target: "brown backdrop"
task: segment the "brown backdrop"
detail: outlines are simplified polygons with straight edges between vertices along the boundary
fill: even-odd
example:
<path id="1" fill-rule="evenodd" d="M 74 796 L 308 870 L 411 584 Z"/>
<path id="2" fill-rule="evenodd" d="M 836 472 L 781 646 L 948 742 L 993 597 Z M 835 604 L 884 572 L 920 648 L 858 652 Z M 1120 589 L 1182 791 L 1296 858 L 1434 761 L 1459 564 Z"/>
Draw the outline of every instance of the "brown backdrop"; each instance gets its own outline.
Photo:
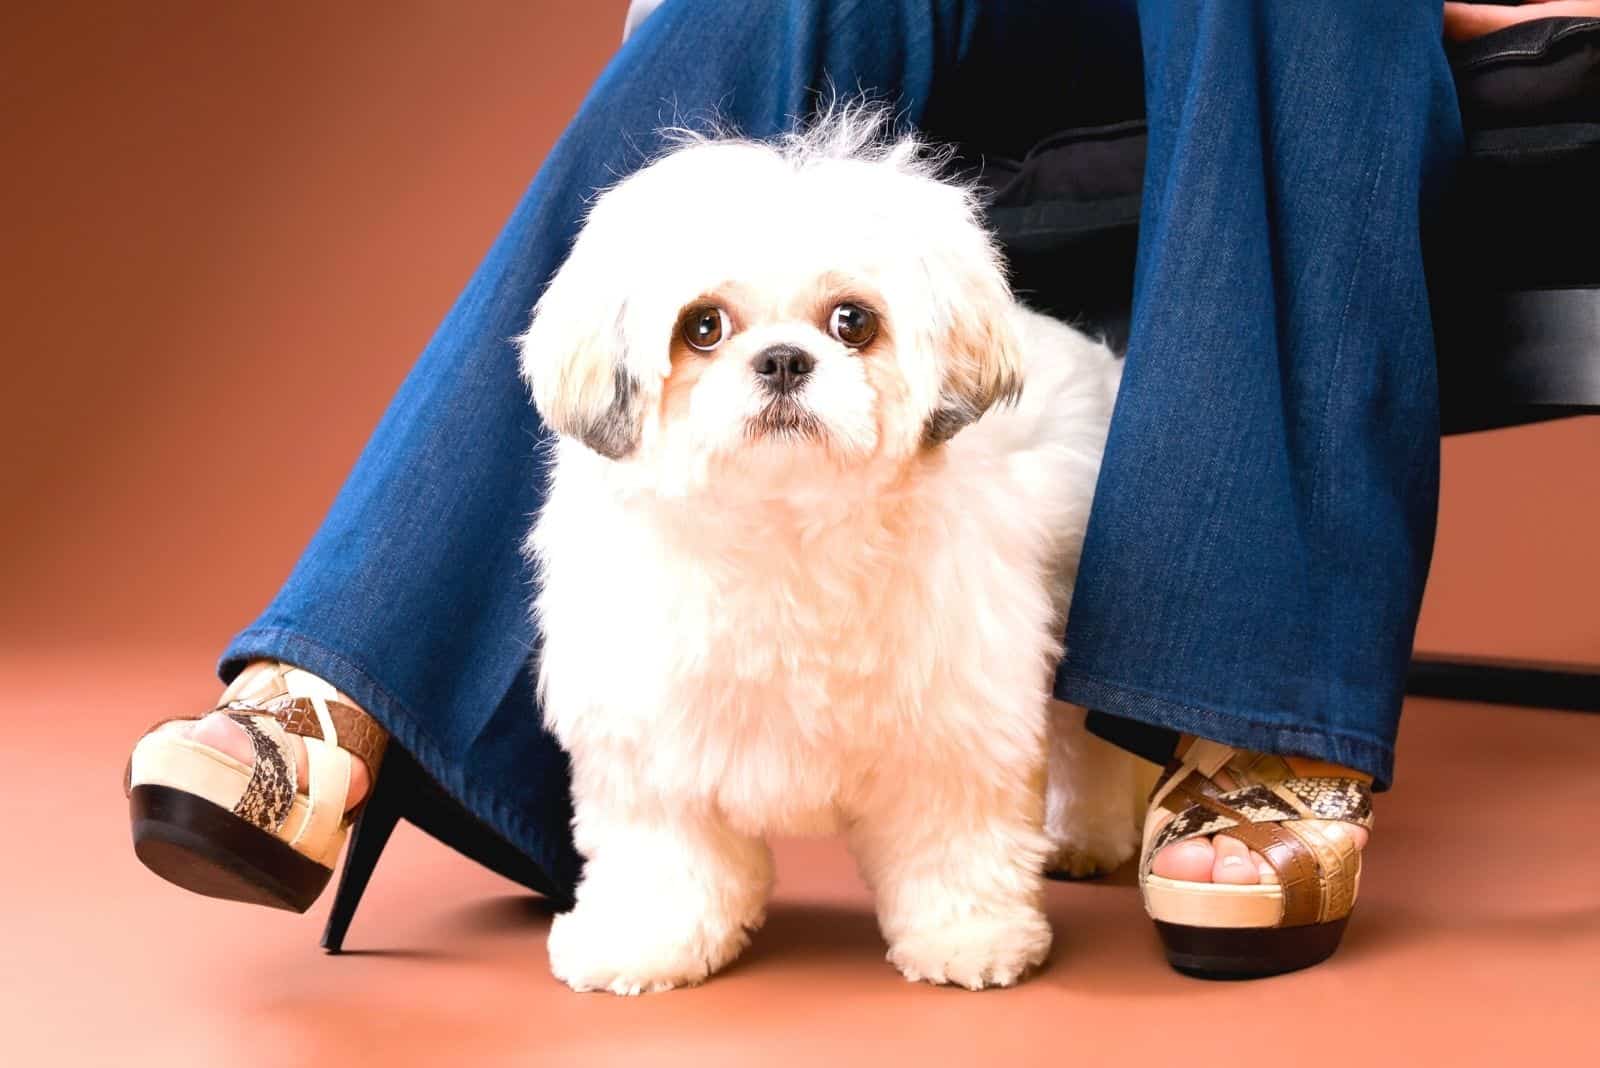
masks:
<path id="1" fill-rule="evenodd" d="M 67 3 L 18 7 L 0 38 L 0 200 L 5 212 L 0 308 L 5 368 L 0 435 L 5 522 L 0 528 L 0 640 L 10 643 L 178 644 L 214 649 L 262 605 L 289 568 L 387 401 L 617 41 L 624 3 L 320 4 L 237 5 L 191 2 L 152 5 Z M 1430 648 L 1600 661 L 1600 574 L 1594 564 L 1600 420 L 1578 421 L 1449 441 L 1438 557 L 1419 643 Z"/>

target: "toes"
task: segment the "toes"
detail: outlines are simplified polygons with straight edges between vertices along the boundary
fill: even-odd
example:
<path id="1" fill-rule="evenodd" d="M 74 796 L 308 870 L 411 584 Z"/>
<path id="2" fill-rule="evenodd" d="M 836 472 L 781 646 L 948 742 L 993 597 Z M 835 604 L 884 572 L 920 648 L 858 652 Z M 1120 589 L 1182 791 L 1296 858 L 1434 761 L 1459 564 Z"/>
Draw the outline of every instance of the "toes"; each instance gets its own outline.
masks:
<path id="1" fill-rule="evenodd" d="M 1150 868 L 1153 874 L 1172 879 L 1196 882 L 1213 882 L 1240 885 L 1277 883 L 1278 879 L 1275 871 L 1261 855 L 1248 849 L 1239 840 L 1220 834 L 1211 840 L 1192 839 L 1171 845 L 1157 853 Z"/>
<path id="2" fill-rule="evenodd" d="M 1260 882 L 1257 866 L 1251 862 L 1250 852 L 1244 844 L 1238 840 L 1224 835 L 1219 835 L 1212 841 L 1216 856 L 1211 875 L 1212 881 L 1216 883 L 1246 885 Z"/>
<path id="3" fill-rule="evenodd" d="M 217 750 L 248 766 L 254 762 L 254 752 L 252 744 L 242 728 L 224 713 L 212 712 L 188 728 L 188 737 L 193 741 Z"/>
<path id="4" fill-rule="evenodd" d="M 1157 853 L 1151 864 L 1152 873 L 1166 878 L 1197 882 L 1211 882 L 1237 885 L 1274 884 L 1279 881 L 1275 869 L 1258 853 L 1249 849 L 1237 839 L 1219 833 L 1212 840 L 1192 839 L 1169 846 Z M 1338 821 L 1307 821 L 1305 825 L 1331 840 L 1348 837 L 1358 852 L 1366 846 L 1369 836 L 1366 828 Z"/>
<path id="5" fill-rule="evenodd" d="M 1211 880 L 1215 857 L 1212 843 L 1204 839 L 1191 839 L 1175 843 L 1159 851 L 1152 860 L 1151 869 L 1152 873 L 1165 878 L 1186 881 L 1206 882 Z"/>

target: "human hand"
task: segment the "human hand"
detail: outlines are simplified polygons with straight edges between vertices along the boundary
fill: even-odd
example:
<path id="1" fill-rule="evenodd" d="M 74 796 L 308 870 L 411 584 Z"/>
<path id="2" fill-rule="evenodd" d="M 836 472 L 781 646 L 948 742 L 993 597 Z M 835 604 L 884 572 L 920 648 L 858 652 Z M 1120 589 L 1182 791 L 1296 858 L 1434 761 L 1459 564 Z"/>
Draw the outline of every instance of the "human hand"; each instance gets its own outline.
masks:
<path id="1" fill-rule="evenodd" d="M 1448 39 L 1458 41 L 1481 36 L 1517 23 L 1544 18 L 1573 17 L 1600 17 L 1600 0 L 1528 0 L 1521 6 L 1451 2 L 1444 2 L 1444 32 Z"/>

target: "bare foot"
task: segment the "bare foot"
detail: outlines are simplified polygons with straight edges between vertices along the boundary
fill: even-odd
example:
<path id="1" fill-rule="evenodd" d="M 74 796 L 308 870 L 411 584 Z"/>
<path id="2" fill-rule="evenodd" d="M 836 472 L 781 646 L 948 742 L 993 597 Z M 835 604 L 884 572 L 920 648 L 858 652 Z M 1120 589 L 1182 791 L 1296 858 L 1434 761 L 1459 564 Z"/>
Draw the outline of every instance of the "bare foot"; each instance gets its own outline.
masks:
<path id="1" fill-rule="evenodd" d="M 254 748 L 243 727 L 222 712 L 212 712 L 187 728 L 187 735 L 193 740 L 222 752 L 248 766 L 254 764 Z M 370 775 L 365 763 L 361 758 L 352 754 L 349 792 L 346 803 L 347 811 L 359 803 L 370 791 Z M 297 781 L 304 795 L 308 776 L 308 761 L 304 739 L 290 733 L 290 744 L 295 756 Z"/>
<path id="2" fill-rule="evenodd" d="M 1151 873 L 1175 880 L 1245 885 L 1278 882 L 1276 872 L 1259 854 L 1249 849 L 1239 840 L 1223 834 L 1218 834 L 1209 839 L 1195 838 L 1174 843 L 1159 851 L 1151 861 Z M 1341 836 L 1350 838 L 1359 852 L 1366 846 L 1370 834 L 1366 828 L 1339 820 L 1302 820 L 1295 823 L 1296 831 L 1315 833 L 1337 841 Z M 1327 762 L 1294 757 L 1285 758 L 1298 775 L 1366 778 L 1361 773 Z"/>

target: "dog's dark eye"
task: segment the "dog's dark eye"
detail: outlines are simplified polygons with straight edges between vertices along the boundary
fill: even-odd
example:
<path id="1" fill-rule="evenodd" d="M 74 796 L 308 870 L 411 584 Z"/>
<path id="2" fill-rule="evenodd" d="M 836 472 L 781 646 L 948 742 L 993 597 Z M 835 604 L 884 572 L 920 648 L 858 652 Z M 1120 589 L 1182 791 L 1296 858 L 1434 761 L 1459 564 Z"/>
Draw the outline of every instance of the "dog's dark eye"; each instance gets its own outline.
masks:
<path id="1" fill-rule="evenodd" d="M 852 303 L 843 303 L 834 308 L 829 318 L 829 332 L 835 339 L 852 348 L 860 348 L 870 342 L 877 332 L 877 318 L 870 310 Z"/>
<path id="2" fill-rule="evenodd" d="M 681 331 L 685 342 L 698 351 L 708 352 L 717 348 L 731 331 L 729 320 L 722 308 L 714 306 L 703 306 L 689 311 L 684 318 Z"/>

